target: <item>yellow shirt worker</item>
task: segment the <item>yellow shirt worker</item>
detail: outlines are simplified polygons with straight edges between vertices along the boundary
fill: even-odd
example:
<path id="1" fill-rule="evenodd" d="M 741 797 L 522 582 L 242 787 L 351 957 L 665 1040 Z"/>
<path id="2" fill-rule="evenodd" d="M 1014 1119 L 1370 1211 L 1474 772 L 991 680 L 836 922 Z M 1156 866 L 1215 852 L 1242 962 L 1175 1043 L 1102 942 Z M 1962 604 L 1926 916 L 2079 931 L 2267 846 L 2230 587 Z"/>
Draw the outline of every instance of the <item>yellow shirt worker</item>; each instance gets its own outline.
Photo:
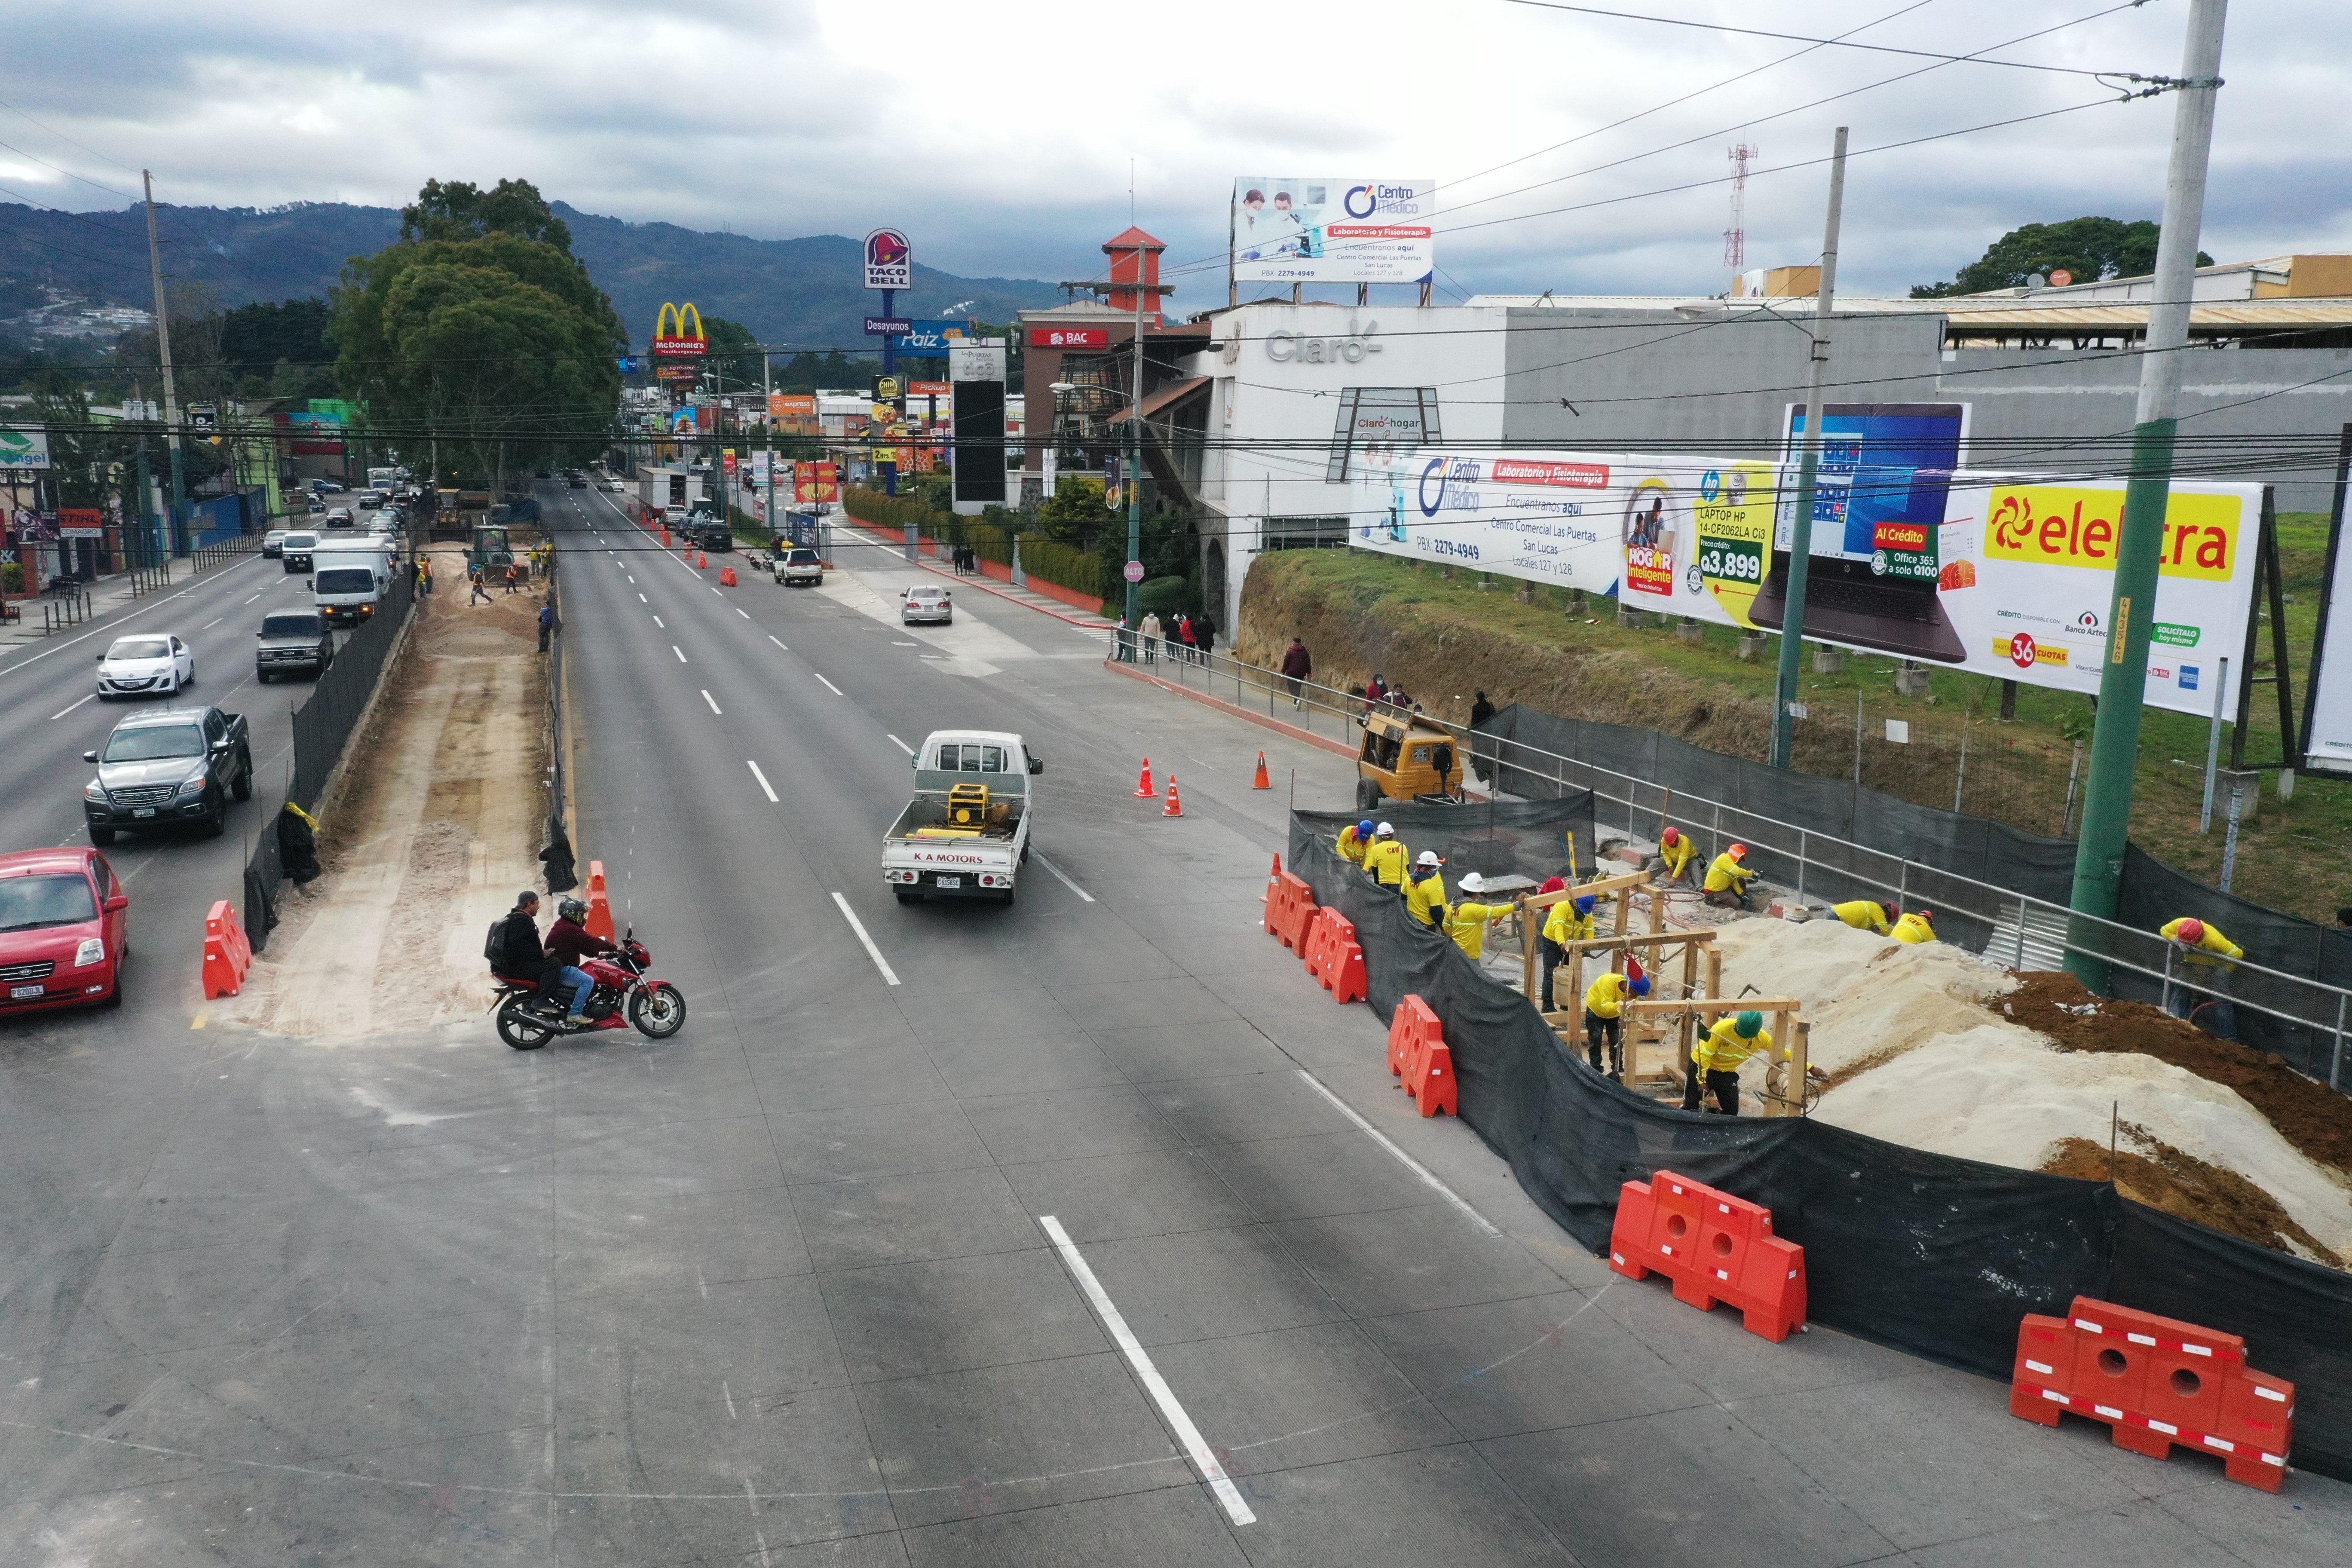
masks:
<path id="1" fill-rule="evenodd" d="M 1733 844 L 1711 864 L 1705 879 L 1703 896 L 1706 902 L 1748 908 L 1748 885 L 1758 874 L 1745 865 L 1748 851 L 1743 844 Z"/>
<path id="2" fill-rule="evenodd" d="M 2228 960 L 2243 959 L 2243 952 L 2215 927 L 2194 918 L 2185 917 L 2170 921 L 2161 928 L 2160 935 L 2188 951 L 2185 962 L 2210 965 Z"/>
<path id="3" fill-rule="evenodd" d="M 1714 1093 L 1721 1114 L 1738 1114 L 1738 1068 L 1749 1057 L 1771 1052 L 1773 1041 L 1770 1032 L 1763 1027 L 1762 1013 L 1752 1010 L 1721 1017 L 1694 1047 L 1683 1107 L 1686 1110 L 1699 1110 L 1702 1088 Z"/>
<path id="4" fill-rule="evenodd" d="M 1913 944 L 1934 942 L 1937 938 L 1932 927 L 1933 917 L 1930 911 L 1921 910 L 1903 913 L 1894 925 L 1889 933 L 1895 942 Z"/>
<path id="5" fill-rule="evenodd" d="M 1339 854 L 1352 864 L 1361 867 L 1373 835 L 1373 826 L 1369 818 L 1343 829 L 1338 837 L 1336 847 Z"/>
<path id="6" fill-rule="evenodd" d="M 1696 845 L 1677 829 L 1668 826 L 1662 834 L 1660 854 L 1666 879 L 1671 883 L 1681 883 L 1687 879 L 1690 868 L 1696 859 L 1698 852 Z"/>
<path id="7" fill-rule="evenodd" d="M 1408 913 L 1425 926 L 1436 927 L 1442 920 L 1447 900 L 1439 859 L 1434 851 L 1423 851 L 1403 887 Z"/>
<path id="8" fill-rule="evenodd" d="M 1517 907 L 1513 903 L 1494 904 L 1466 901 L 1452 906 L 1444 912 L 1442 928 L 1469 959 L 1481 960 L 1487 927 L 1510 916 Z M 1460 879 L 1459 887 L 1465 895 L 1481 894 L 1484 889 L 1484 878 L 1473 871 Z"/>
<path id="9" fill-rule="evenodd" d="M 1624 1002 L 1648 996 L 1652 984 L 1644 974 L 1632 977 L 1610 971 L 1601 975 L 1587 988 L 1584 998 L 1585 1019 L 1588 1040 L 1588 1061 L 1597 1070 L 1602 1069 L 1602 1052 L 1605 1045 L 1611 1060 L 1608 1069 L 1612 1075 L 1622 1072 L 1622 1014 Z"/>
<path id="10" fill-rule="evenodd" d="M 1597 934 L 1597 921 L 1593 913 L 1597 904 L 1596 896 L 1585 895 L 1570 900 L 1563 900 L 1551 906 L 1540 933 L 1543 938 L 1557 943 L 1594 939 Z"/>
<path id="11" fill-rule="evenodd" d="M 1401 890 L 1407 875 L 1408 848 L 1393 837 L 1393 827 L 1383 822 L 1378 827 L 1373 842 L 1367 847 L 1362 863 L 1365 870 L 1381 885 L 1394 890 Z"/>
<path id="12" fill-rule="evenodd" d="M 1875 901 L 1864 900 L 1832 905 L 1832 911 L 1843 923 L 1858 930 L 1871 931 L 1883 936 L 1890 934 L 1890 924 L 1885 906 Z"/>

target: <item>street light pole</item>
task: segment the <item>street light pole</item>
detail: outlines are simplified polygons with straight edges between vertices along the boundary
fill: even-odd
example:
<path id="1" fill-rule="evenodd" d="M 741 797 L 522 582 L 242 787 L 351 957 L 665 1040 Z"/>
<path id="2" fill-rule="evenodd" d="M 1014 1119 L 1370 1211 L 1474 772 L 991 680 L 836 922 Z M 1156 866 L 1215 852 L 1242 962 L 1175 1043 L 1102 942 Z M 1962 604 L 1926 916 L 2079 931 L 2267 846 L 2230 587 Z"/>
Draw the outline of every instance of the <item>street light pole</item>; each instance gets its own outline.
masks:
<path id="1" fill-rule="evenodd" d="M 1125 478 L 1128 488 L 1128 565 L 1124 623 L 1131 637 L 1139 625 L 1139 578 L 1134 568 L 1140 560 L 1140 492 L 1139 477 L 1144 369 L 1145 300 L 1145 247 L 1139 237 L 1135 247 L 1135 271 L 1134 376 L 1127 439 L 1121 446 L 1133 455 L 1126 459 Z"/>
<path id="2" fill-rule="evenodd" d="M 2077 911 L 2112 920 L 2116 910 L 2131 810 L 2146 686 L 2147 654 L 2167 518 L 2182 371 L 2206 184 L 2227 0 L 2191 0 L 2170 152 L 2168 184 L 2142 359 L 2132 462 L 2116 549 L 2116 573 L 2070 904 Z M 2068 968 L 2096 963 L 2069 952 Z"/>

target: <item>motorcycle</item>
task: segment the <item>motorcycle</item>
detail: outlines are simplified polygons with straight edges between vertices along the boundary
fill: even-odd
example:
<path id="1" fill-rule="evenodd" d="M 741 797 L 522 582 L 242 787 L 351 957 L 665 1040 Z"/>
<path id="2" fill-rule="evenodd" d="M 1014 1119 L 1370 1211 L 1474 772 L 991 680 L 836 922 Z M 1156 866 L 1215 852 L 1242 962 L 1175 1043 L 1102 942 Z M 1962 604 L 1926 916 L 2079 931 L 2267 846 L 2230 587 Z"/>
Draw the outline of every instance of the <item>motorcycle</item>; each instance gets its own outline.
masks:
<path id="1" fill-rule="evenodd" d="M 617 953 L 587 957 L 579 966 L 594 983 L 594 989 L 582 1013 L 588 1022 L 579 1026 L 568 1023 L 571 991 L 545 994 L 534 979 L 494 973 L 496 1026 L 500 1038 L 515 1050 L 538 1049 L 555 1037 L 633 1026 L 651 1039 L 666 1039 L 677 1034 L 686 1020 L 686 1004 L 677 985 L 646 975 L 651 954 L 630 932 L 624 932 Z"/>

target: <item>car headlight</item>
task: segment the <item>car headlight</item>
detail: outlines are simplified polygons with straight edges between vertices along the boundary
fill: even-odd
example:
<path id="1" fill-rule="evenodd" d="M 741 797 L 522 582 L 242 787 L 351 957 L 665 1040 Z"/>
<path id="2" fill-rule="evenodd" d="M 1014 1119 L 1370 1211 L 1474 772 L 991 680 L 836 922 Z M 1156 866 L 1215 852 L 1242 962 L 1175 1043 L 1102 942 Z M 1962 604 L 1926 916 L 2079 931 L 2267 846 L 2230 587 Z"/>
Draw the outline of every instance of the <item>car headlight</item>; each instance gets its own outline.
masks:
<path id="1" fill-rule="evenodd" d="M 106 800 L 107 795 L 101 784 L 94 780 L 85 786 L 85 800 L 101 803 Z"/>
<path id="2" fill-rule="evenodd" d="M 82 941 L 77 948 L 73 966 L 77 968 L 88 967 L 101 963 L 106 956 L 104 941 L 98 938 L 89 938 Z"/>
<path id="3" fill-rule="evenodd" d="M 181 784 L 176 794 L 181 798 L 194 798 L 202 795 L 207 787 L 208 780 L 202 775 Z"/>

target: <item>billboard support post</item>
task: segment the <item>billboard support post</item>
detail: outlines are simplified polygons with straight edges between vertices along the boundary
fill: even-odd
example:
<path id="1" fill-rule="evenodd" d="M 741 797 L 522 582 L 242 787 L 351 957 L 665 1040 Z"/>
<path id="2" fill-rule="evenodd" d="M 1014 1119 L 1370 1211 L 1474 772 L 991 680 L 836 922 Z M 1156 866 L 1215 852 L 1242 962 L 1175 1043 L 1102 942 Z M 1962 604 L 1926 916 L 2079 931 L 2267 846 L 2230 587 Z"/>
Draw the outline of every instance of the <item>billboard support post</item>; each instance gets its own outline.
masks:
<path id="1" fill-rule="evenodd" d="M 155 306 L 160 364 L 164 394 L 164 407 L 171 481 L 170 551 L 181 554 L 180 534 L 185 495 L 183 448 L 166 303 L 150 172 L 142 170 L 142 184 Z"/>
<path id="2" fill-rule="evenodd" d="M 2311 766 L 2317 711 L 2327 679 L 2327 639 L 2337 587 L 2337 576 L 2348 490 L 2352 490 L 2352 422 L 2346 422 L 2341 428 L 2338 452 L 2334 472 L 2322 592 L 2310 657 L 2301 728 L 2293 742 L 2292 764 L 2298 769 Z"/>
<path id="3" fill-rule="evenodd" d="M 2143 355 L 2130 474 L 2118 538 L 2106 649 L 2093 737 L 2070 907 L 2078 912 L 2111 920 L 2117 909 L 2134 790 L 2155 599 L 2166 530 L 2182 373 L 2204 200 L 2227 0 L 2191 0 L 2169 160 L 2167 188 Z M 2075 943 L 2064 962 L 2095 992 L 2104 991 L 2105 965 Z"/>
<path id="4" fill-rule="evenodd" d="M 1840 125 L 1835 134 L 1828 206 L 1811 352 L 1811 367 L 1799 477 L 1795 497 L 1771 750 L 1771 764 L 1783 770 L 1792 767 L 1794 716 L 1792 707 L 1797 699 L 1815 496 L 1822 443 L 1823 392 L 1830 351 L 1829 324 L 1832 309 L 1849 128 Z"/>

